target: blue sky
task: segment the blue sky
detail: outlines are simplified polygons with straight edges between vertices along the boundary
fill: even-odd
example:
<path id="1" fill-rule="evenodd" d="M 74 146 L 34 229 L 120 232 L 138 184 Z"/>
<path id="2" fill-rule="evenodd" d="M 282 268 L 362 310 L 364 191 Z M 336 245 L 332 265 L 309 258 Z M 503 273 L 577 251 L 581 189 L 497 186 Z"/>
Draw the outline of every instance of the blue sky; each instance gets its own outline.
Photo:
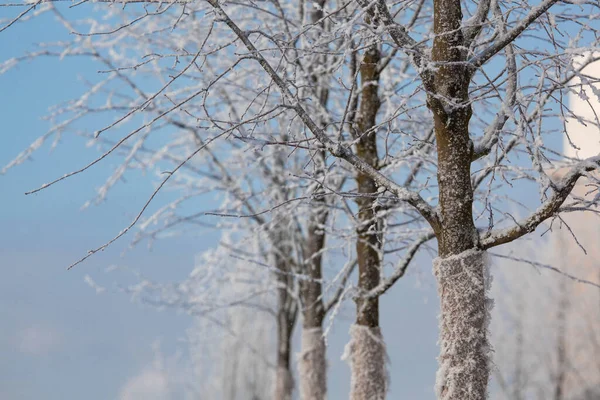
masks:
<path id="1" fill-rule="evenodd" d="M 84 281 L 85 274 L 101 278 L 106 282 L 125 284 L 132 279 L 126 274 L 106 274 L 106 267 L 113 264 L 131 268 L 163 281 L 181 278 L 192 268 L 195 253 L 202 250 L 202 241 L 183 239 L 159 242 L 151 253 L 145 249 L 134 250 L 121 258 L 120 254 L 127 244 L 127 238 L 70 272 L 64 268 L 89 249 L 104 242 L 127 225 L 152 188 L 149 181 L 124 185 L 113 192 L 107 202 L 82 212 L 80 208 L 111 171 L 111 163 L 100 165 L 86 174 L 34 195 L 25 196 L 24 192 L 81 165 L 96 155 L 95 150 L 85 148 L 82 141 L 67 136 L 52 153 L 46 146 L 34 155 L 33 161 L 19 166 L 0 176 L 0 268 L 2 275 L 0 282 L 0 398 L 8 400 L 45 399 L 116 399 L 123 386 L 147 366 L 153 358 L 152 343 L 159 338 L 165 351 L 171 351 L 189 323 L 189 318 L 170 312 L 160 312 L 131 303 L 126 296 L 115 293 L 97 294 Z M 77 77 L 84 64 L 78 61 L 62 62 L 49 59 L 22 65 L 0 77 L 0 115 L 2 122 L 0 153 L 0 165 L 4 166 L 49 127 L 41 118 L 54 103 L 75 96 L 80 89 Z M 0 34 L 0 47 L 3 59 L 24 52 L 32 42 L 44 40 L 56 34 L 54 24 L 41 20 Z M 7 12 L 1 9 L 0 18 Z"/>

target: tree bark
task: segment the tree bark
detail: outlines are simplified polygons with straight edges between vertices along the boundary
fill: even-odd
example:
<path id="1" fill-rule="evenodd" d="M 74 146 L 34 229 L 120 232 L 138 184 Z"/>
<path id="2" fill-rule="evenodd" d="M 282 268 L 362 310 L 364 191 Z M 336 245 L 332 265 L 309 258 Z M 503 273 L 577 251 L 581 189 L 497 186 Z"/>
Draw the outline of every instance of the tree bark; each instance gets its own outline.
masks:
<path id="1" fill-rule="evenodd" d="M 344 357 L 350 364 L 352 369 L 351 378 L 351 385 L 350 400 L 384 400 L 386 396 L 388 383 L 388 377 L 386 369 L 387 356 L 384 341 L 379 327 L 374 327 L 356 324 L 353 324 L 350 330 L 351 339 L 346 347 Z"/>
<path id="2" fill-rule="evenodd" d="M 297 305 L 291 293 L 294 286 L 291 240 L 289 233 L 285 230 L 288 226 L 286 218 L 282 218 L 279 222 L 280 230 L 272 236 L 274 255 L 274 261 L 276 269 L 277 289 L 278 302 L 277 309 L 277 346 L 276 371 L 273 400 L 291 400 L 293 392 L 294 386 L 293 376 L 291 372 L 291 361 L 292 336 L 297 314 Z"/>
<path id="3" fill-rule="evenodd" d="M 327 388 L 326 361 L 326 348 L 323 336 L 323 330 L 320 326 L 310 329 L 305 327 L 302 331 L 301 345 L 302 349 L 299 361 L 300 389 L 301 400 L 322 400 L 326 399 Z"/>
<path id="4" fill-rule="evenodd" d="M 554 400 L 563 400 L 565 397 L 565 389 L 567 377 L 567 359 L 567 336 L 566 332 L 567 328 L 567 320 L 568 298 L 567 283 L 565 279 L 562 279 L 559 284 L 559 298 L 556 318 L 557 329 L 556 358 L 556 373 L 553 380 L 555 385 L 554 390 Z"/>
<path id="5" fill-rule="evenodd" d="M 357 201 L 359 209 L 358 218 L 361 225 L 357 228 L 357 257 L 359 272 L 359 288 L 366 292 L 376 287 L 380 280 L 380 254 L 381 244 L 375 206 L 377 187 L 376 182 L 366 174 L 358 173 L 356 179 L 359 196 Z M 357 139 L 357 155 L 374 167 L 378 165 L 379 159 L 377 151 L 376 134 L 372 130 L 376 122 L 376 115 L 380 106 L 380 102 L 377 91 L 378 87 L 379 73 L 377 69 L 381 57 L 377 46 L 371 46 L 366 52 L 360 67 L 362 90 L 360 107 L 356 123 L 357 129 L 355 135 Z M 360 297 L 357 301 L 357 317 L 356 324 L 364 326 L 375 327 L 379 326 L 378 297 Z"/>
<path id="6" fill-rule="evenodd" d="M 489 376 L 489 356 L 490 348 L 487 337 L 487 327 L 489 320 L 486 293 L 490 281 L 486 275 L 486 254 L 479 249 L 479 236 L 474 224 L 472 211 L 473 199 L 470 171 L 473 148 L 469 135 L 469 121 L 472 113 L 468 95 L 471 72 L 466 61 L 465 43 L 461 29 L 462 15 L 460 0 L 434 0 L 434 30 L 435 36 L 432 52 L 432 61 L 436 67 L 434 75 L 434 93 L 428 94 L 428 105 L 433 114 L 438 155 L 439 208 L 441 215 L 441 226 L 437 232 L 439 255 L 434 268 L 441 303 L 439 368 L 436 380 L 436 391 L 439 400 L 483 400 L 487 398 L 487 388 Z"/>
<path id="7" fill-rule="evenodd" d="M 363 295 L 378 286 L 380 280 L 381 258 L 380 220 L 377 215 L 376 202 L 377 184 L 369 175 L 358 173 L 356 179 L 359 196 L 357 202 L 359 206 L 356 250 L 359 274 L 358 285 L 361 293 L 356 301 L 357 311 L 356 323 L 351 330 L 351 340 L 348 346 L 351 371 L 351 400 L 384 400 L 387 390 L 386 355 L 385 348 L 379 325 L 379 300 L 378 296 L 368 297 Z M 378 93 L 380 53 L 377 45 L 372 45 L 365 52 L 360 68 L 362 91 L 360 97 L 360 104 L 355 125 L 356 154 L 376 169 L 379 162 L 377 150 L 377 139 L 375 131 L 376 118 L 380 105 Z"/>
<path id="8" fill-rule="evenodd" d="M 278 276 L 278 282 L 280 286 L 278 289 L 278 303 L 277 322 L 277 351 L 276 370 L 274 394 L 274 400 L 291 400 L 294 386 L 293 377 L 291 371 L 290 357 L 291 355 L 291 340 L 296 317 L 295 313 L 292 309 L 291 304 L 293 301 L 288 291 L 291 284 L 287 280 L 291 279 L 289 275 L 281 273 Z"/>
<path id="9" fill-rule="evenodd" d="M 300 395 L 301 400 L 325 400 L 327 396 L 327 375 L 326 348 L 322 328 L 325 314 L 322 285 L 322 252 L 324 248 L 326 237 L 324 227 L 328 218 L 328 213 L 323 187 L 319 186 L 313 195 L 315 199 L 314 206 L 307 229 L 307 237 L 304 249 L 304 259 L 307 266 L 307 273 L 308 279 L 300 281 L 300 295 L 302 303 L 303 325 L 299 363 Z M 329 93 L 327 86 L 321 83 L 322 78 L 313 67 L 325 65 L 327 61 L 326 56 L 317 53 L 316 60 L 310 63 L 308 67 L 313 93 L 317 98 L 321 108 L 326 109 Z M 312 9 L 309 15 L 309 19 L 312 24 L 318 25 L 317 33 L 325 29 L 324 12 L 325 0 L 317 0 L 312 5 Z M 326 168 L 326 151 L 318 150 L 314 157 L 317 173 L 324 176 Z M 318 111 L 320 126 L 325 127 L 324 116 Z"/>
<path id="10" fill-rule="evenodd" d="M 322 326 L 325 315 L 322 293 L 322 257 L 321 253 L 325 244 L 325 236 L 324 227 L 328 214 L 322 197 L 317 197 L 317 207 L 315 219 L 309 223 L 307 243 L 305 251 L 305 259 L 308 264 L 308 279 L 301 282 L 300 290 L 303 306 L 303 326 L 301 346 L 301 352 L 299 360 L 300 394 L 302 400 L 325 400 L 327 391 L 326 362 L 326 348 L 324 340 Z"/>
<path id="11" fill-rule="evenodd" d="M 489 289 L 490 281 L 486 266 L 486 252 L 473 249 L 457 255 L 435 260 L 434 272 L 438 282 L 438 291 L 440 298 L 440 346 L 439 367 L 436 379 L 436 395 L 439 400 L 483 400 L 487 398 L 487 389 L 489 374 L 489 358 L 491 350 L 487 337 L 487 331 L 490 319 L 491 302 L 486 298 L 486 293 Z"/>

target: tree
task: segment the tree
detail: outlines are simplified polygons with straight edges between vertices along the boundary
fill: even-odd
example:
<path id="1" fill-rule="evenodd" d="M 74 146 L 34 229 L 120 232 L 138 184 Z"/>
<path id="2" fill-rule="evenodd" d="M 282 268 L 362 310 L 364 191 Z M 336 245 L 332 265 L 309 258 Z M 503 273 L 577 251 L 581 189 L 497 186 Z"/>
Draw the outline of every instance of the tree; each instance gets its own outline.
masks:
<path id="1" fill-rule="evenodd" d="M 505 286 L 498 291 L 498 313 L 493 329 L 498 357 L 494 360 L 497 366 L 496 375 L 501 390 L 497 397 L 503 399 L 579 399 L 594 398 L 600 385 L 600 370 L 598 360 L 600 329 L 597 322 L 600 316 L 598 307 L 600 283 L 597 267 L 598 252 L 596 244 L 600 234 L 597 223 L 598 213 L 574 211 L 560 217 L 552 226 L 553 236 L 544 240 L 533 240 L 527 245 L 505 254 L 496 276 Z M 572 195 L 580 202 L 593 201 L 594 193 L 589 191 L 587 179 L 583 179 L 573 188 Z M 586 143 L 586 138 L 575 132 L 571 139 L 587 153 L 597 151 L 600 147 L 592 141 Z M 519 264 L 528 264 L 532 267 L 530 271 L 518 270 Z M 564 171 L 558 169 L 554 174 L 560 176 Z"/>
<path id="2" fill-rule="evenodd" d="M 417 209 L 430 224 L 436 234 L 440 257 L 435 264 L 435 273 L 439 283 L 441 300 L 441 352 L 437 386 L 439 399 L 480 399 L 486 397 L 489 372 L 489 347 L 487 332 L 489 308 L 486 294 L 489 284 L 486 274 L 485 250 L 520 238 L 557 213 L 580 177 L 597 168 L 597 157 L 578 163 L 560 180 L 553 182 L 544 173 L 539 147 L 530 150 L 533 163 L 540 173 L 543 192 L 551 191 L 538 210 L 511 227 L 480 233 L 475 225 L 473 210 L 474 190 L 471 179 L 471 163 L 488 154 L 497 142 L 516 100 L 517 69 L 513 46 L 514 40 L 557 1 L 547 1 L 534 8 L 508 31 L 499 4 L 493 4 L 496 14 L 498 39 L 491 39 L 491 44 L 480 44 L 474 40 L 480 35 L 490 7 L 489 3 L 481 2 L 473 18 L 463 26 L 461 2 L 440 0 L 434 3 L 434 38 L 430 61 L 414 40 L 406 35 L 406 31 L 395 24 L 385 3 L 362 4 L 366 12 L 388 29 L 397 47 L 408 47 L 427 93 L 427 105 L 434 117 L 437 148 L 439 199 L 439 212 L 423 200 L 419 194 L 400 187 L 346 147 L 333 141 L 314 121 L 294 96 L 286 83 L 217 2 L 210 2 L 217 14 L 240 39 L 278 86 L 295 111 L 315 136 L 333 155 L 349 162 L 360 172 L 368 174 L 381 186 Z M 479 143 L 474 144 L 469 133 L 473 97 L 469 93 L 471 80 L 484 64 L 505 48 L 507 55 L 507 97 L 496 118 Z M 572 73 L 563 79 L 567 82 L 573 77 Z M 436 66 L 430 69 L 429 61 Z"/>
<path id="3" fill-rule="evenodd" d="M 593 267 L 591 255 L 585 256 L 581 248 L 574 249 L 577 245 L 564 225 L 557 237 L 546 241 L 534 240 L 524 248 L 516 249 L 503 256 L 509 258 L 498 262 L 496 277 L 500 284 L 496 291 L 498 297 L 492 336 L 496 351 L 494 377 L 500 389 L 494 398 L 511 400 L 526 399 L 561 399 L 592 398 L 600 383 L 600 371 L 598 367 L 598 339 L 600 332 L 598 325 L 598 274 Z M 575 257 L 588 261 L 584 263 L 571 263 L 565 255 L 573 255 L 578 250 L 583 257 Z M 581 232 L 581 226 L 570 225 L 575 232 Z M 528 264 L 530 271 L 523 270 L 522 266 Z M 594 238 L 582 236 L 580 240 Z"/>
<path id="4" fill-rule="evenodd" d="M 567 201 L 578 179 L 586 175 L 595 187 L 598 182 L 590 173 L 598 168 L 599 157 L 570 161 L 562 178 L 549 175 L 554 163 L 563 158 L 550 144 L 550 138 L 564 135 L 562 120 L 573 112 L 560 99 L 565 92 L 579 90 L 570 84 L 575 77 L 586 76 L 582 69 L 597 58 L 592 54 L 576 65 L 571 62 L 574 55 L 598 46 L 598 29 L 592 25 L 599 7 L 598 3 L 549 0 L 516 4 L 484 0 L 476 4 L 458 0 L 389 4 L 382 0 L 327 4 L 321 21 L 331 26 L 328 31 L 319 31 L 315 23 L 304 24 L 304 6 L 275 2 L 264 4 L 209 1 L 205 3 L 173 3 L 134 10 L 138 17 L 121 24 L 122 28 L 93 31 L 123 38 L 134 23 L 160 15 L 163 27 L 175 30 L 186 21 L 194 21 L 203 33 L 197 52 L 179 50 L 168 58 L 191 61 L 165 80 L 170 89 L 177 87 L 199 60 L 226 59 L 215 79 L 196 93 L 181 89 L 185 96 L 127 137 L 185 107 L 196 97 L 204 96 L 198 120 L 211 122 L 206 127 L 226 136 L 244 126 L 266 125 L 274 116 L 302 123 L 305 129 L 290 133 L 284 144 L 299 149 L 300 140 L 311 154 L 327 151 L 337 164 L 351 165 L 362 183 L 358 194 L 363 205 L 360 230 L 372 225 L 370 197 L 388 206 L 411 229 L 412 243 L 402 248 L 405 256 L 389 277 L 379 280 L 363 271 L 376 271 L 378 262 L 369 256 L 375 266 L 361 271 L 360 282 L 367 293 L 359 293 L 359 311 L 367 304 L 375 313 L 377 297 L 394 284 L 418 248 L 435 234 L 439 256 L 433 264 L 441 300 L 439 369 L 436 383 L 438 399 L 486 399 L 491 357 L 487 331 L 491 303 L 486 295 L 491 281 L 487 275 L 487 250 L 523 237 L 547 221 L 575 208 L 589 209 L 596 202 Z M 215 94 L 214 86 L 241 70 L 258 78 L 255 94 L 242 115 L 209 118 L 225 97 Z M 364 107 L 372 115 L 361 131 L 358 122 L 368 114 L 358 115 L 355 127 L 350 119 L 356 100 L 355 88 L 359 70 L 362 79 L 359 90 L 365 97 L 378 76 L 367 77 L 368 62 L 352 71 L 355 49 L 366 53 L 380 68 L 391 84 L 379 92 L 381 107 Z M 331 55 L 323 72 L 332 78 L 317 84 L 334 96 L 328 117 L 323 121 L 318 102 L 304 90 L 315 82 L 298 61 L 314 53 Z M 507 205 L 513 179 L 521 179 L 539 188 L 539 207 L 521 220 L 513 220 Z M 401 148 L 426 139 L 430 128 L 435 134 L 433 157 L 422 157 L 423 170 L 413 188 L 398 183 L 412 171 Z M 373 150 L 363 153 L 372 133 L 392 164 L 374 164 Z M 368 230 L 359 240 L 366 254 L 380 246 Z M 163 90 L 159 89 L 125 115 L 129 117 L 154 103 Z M 265 144 L 274 142 L 260 137 L 253 128 L 251 135 L 239 138 Z M 578 117 L 579 122 L 598 127 L 598 117 Z M 326 194 L 345 196 L 341 190 L 321 185 Z M 133 59 L 129 67 L 139 69 L 145 61 Z M 164 54 L 147 62 L 165 63 Z M 380 236 L 393 237 L 393 231 L 385 228 Z M 116 76 L 123 70 L 110 67 Z M 424 6 L 433 12 L 420 14 Z M 419 23 L 409 24 L 413 15 Z M 379 388 L 376 397 L 384 397 Z"/>
<path id="5" fill-rule="evenodd" d="M 321 163 L 312 173 L 305 168 L 307 162 L 305 153 L 289 152 L 286 131 L 299 129 L 296 124 L 266 113 L 266 118 L 256 118 L 254 129 L 265 129 L 260 125 L 266 123 L 274 130 L 265 132 L 270 141 L 255 139 L 243 123 L 235 129 L 243 136 L 236 136 L 232 142 L 213 143 L 215 138 L 203 134 L 204 127 L 187 123 L 191 114 L 207 109 L 206 121 L 219 126 L 226 117 L 243 115 L 245 107 L 268 99 L 241 85 L 239 95 L 227 93 L 232 80 L 221 81 L 201 74 L 184 76 L 200 87 L 214 87 L 223 97 L 227 110 L 215 110 L 205 101 L 175 112 L 162 120 L 158 127 L 146 124 L 147 131 L 134 145 L 80 132 L 98 143 L 104 155 L 120 151 L 123 156 L 123 163 L 99 190 L 96 202 L 104 200 L 112 186 L 120 180 L 128 169 L 155 170 L 161 176 L 165 170 L 174 172 L 160 184 L 159 189 L 170 180 L 170 187 L 183 192 L 181 197 L 162 207 L 140 224 L 141 230 L 134 240 L 134 244 L 185 229 L 185 225 L 211 227 L 205 220 L 207 214 L 239 218 L 236 223 L 219 222 L 217 228 L 263 235 L 267 244 L 260 254 L 247 261 L 262 266 L 269 265 L 278 284 L 277 329 L 277 365 L 274 382 L 274 398 L 291 399 L 293 388 L 291 359 L 292 351 L 292 335 L 299 310 L 303 314 L 304 336 L 300 368 L 305 398 L 321 398 L 326 395 L 325 350 L 322 325 L 326 314 L 337 302 L 353 267 L 353 262 L 336 277 L 342 284 L 339 289 L 332 284 L 335 293 L 328 299 L 322 288 L 322 262 L 325 252 L 325 230 L 331 204 L 320 192 L 321 183 L 336 186 L 339 179 L 336 169 Z M 166 115 L 176 97 L 189 95 L 190 83 L 183 84 L 184 89 L 163 87 L 166 103 L 158 102 L 138 110 L 131 92 L 143 102 L 156 101 L 156 96 L 146 92 L 146 84 L 122 71 L 86 92 L 82 100 L 61 106 L 51 118 L 74 114 L 57 123 L 60 129 L 53 129 L 15 160 L 12 166 L 27 159 L 33 149 L 59 130 L 73 129 L 80 119 L 100 113 L 114 114 L 121 123 L 121 112 L 148 114 L 151 121 L 156 113 Z M 147 57 L 146 49 L 167 49 L 174 52 L 180 51 L 180 36 L 204 33 L 194 20 L 181 21 L 181 33 L 172 34 L 164 44 L 143 32 L 162 31 L 161 23 L 138 30 L 132 28 L 123 36 L 122 51 L 142 52 L 141 57 Z M 84 41 L 56 45 L 63 54 L 90 57 L 110 67 L 120 62 L 118 54 L 104 52 L 102 44 Z M 183 215 L 177 211 L 180 207 L 187 213 L 185 204 L 213 192 L 219 193 L 221 203 L 214 209 Z M 116 87 L 108 89 L 110 100 L 102 107 L 96 106 L 94 97 L 104 98 L 107 93 L 99 90 L 99 86 L 110 86 L 112 81 L 119 81 Z M 169 131 L 171 138 L 153 143 L 149 137 L 155 132 Z M 152 68 L 142 73 L 161 78 L 164 66 L 151 64 Z M 59 55 L 53 50 L 24 56 L 28 58 Z M 201 72 L 219 70 L 212 67 L 213 60 L 205 59 Z M 205 159 L 191 161 L 188 155 L 197 153 L 200 148 Z M 74 26 L 52 8 L 69 31 Z M 298 208 L 299 199 L 310 203 Z M 129 42 L 130 37 L 139 37 L 139 41 Z M 326 93 L 320 108 L 325 109 Z M 297 179 L 288 179 L 293 174 L 297 174 Z M 318 79 L 312 71 L 310 79 Z M 318 9 L 311 18 L 318 18 Z M 7 67 L 17 60 L 8 60 Z M 308 186 L 301 181 L 309 179 Z"/>
<path id="6" fill-rule="evenodd" d="M 278 299 L 277 281 L 272 279 L 272 271 L 265 268 L 258 269 L 241 258 L 239 253 L 232 253 L 231 242 L 234 238 L 224 235 L 221 244 L 198 257 L 194 268 L 184 281 L 169 284 L 154 282 L 143 276 L 139 277 L 140 282 L 120 289 L 136 301 L 154 307 L 174 309 L 192 315 L 193 324 L 187 332 L 183 357 L 176 357 L 168 362 L 162 362 L 167 386 L 173 397 L 190 399 L 207 398 L 227 400 L 265 400 L 273 398 L 273 390 L 279 377 L 277 372 L 282 366 L 279 362 L 280 355 L 273 351 L 281 342 L 278 336 L 278 318 L 280 311 Z M 258 237 L 243 238 L 247 257 L 253 256 L 257 258 L 261 251 L 260 241 Z"/>

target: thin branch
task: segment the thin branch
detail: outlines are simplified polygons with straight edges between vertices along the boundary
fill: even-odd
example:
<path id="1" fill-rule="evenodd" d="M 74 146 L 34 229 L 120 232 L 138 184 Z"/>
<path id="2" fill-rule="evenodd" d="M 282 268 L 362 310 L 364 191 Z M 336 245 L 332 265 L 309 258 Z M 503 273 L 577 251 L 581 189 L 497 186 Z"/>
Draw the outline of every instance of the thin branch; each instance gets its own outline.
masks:
<path id="1" fill-rule="evenodd" d="M 528 15 L 519 21 L 515 27 L 499 38 L 490 46 L 479 53 L 469 60 L 469 63 L 476 68 L 480 67 L 496 54 L 512 42 L 544 13 L 561 0 L 545 0 L 537 6 L 532 8 Z"/>
<path id="2" fill-rule="evenodd" d="M 408 267 L 421 246 L 436 236 L 432 231 L 415 240 L 407 250 L 406 254 L 398 264 L 393 274 L 381 281 L 379 285 L 367 293 L 366 296 L 372 298 L 381 296 L 390 288 L 394 285 L 397 280 L 403 277 Z"/>
<path id="3" fill-rule="evenodd" d="M 286 83 L 249 39 L 248 37 L 227 14 L 216 0 L 207 0 L 214 9 L 219 20 L 224 21 L 243 43 L 279 88 L 283 96 L 290 104 L 290 108 L 294 109 L 305 125 L 327 149 L 333 156 L 347 160 L 356 170 L 369 176 L 380 186 L 386 189 L 400 200 L 406 202 L 416 208 L 430 224 L 435 231 L 439 230 L 439 217 L 435 209 L 430 205 L 417 193 L 406 189 L 382 174 L 354 153 L 347 147 L 340 143 L 336 143 L 321 129 L 291 92 Z"/>
<path id="4" fill-rule="evenodd" d="M 324 314 L 328 314 L 331 309 L 339 302 L 342 296 L 346 289 L 347 282 L 358 264 L 356 259 L 350 263 L 350 265 L 344 272 L 337 290 L 336 291 L 333 296 L 324 306 Z"/>
<path id="5" fill-rule="evenodd" d="M 577 164 L 558 182 L 553 184 L 554 192 L 539 208 L 528 217 L 509 228 L 493 231 L 482 238 L 480 244 L 483 249 L 488 249 L 503 244 L 511 242 L 527 234 L 532 232 L 542 223 L 556 214 L 564 202 L 568 197 L 580 177 L 584 176 L 586 172 L 590 172 L 598 169 L 600 164 L 600 156 L 596 156 L 585 160 Z"/>
<path id="6" fill-rule="evenodd" d="M 171 177 L 182 167 L 203 149 L 215 140 L 226 134 L 226 131 L 207 141 L 205 144 L 194 151 L 184 160 L 180 164 L 176 166 L 174 170 L 169 172 L 166 177 L 153 192 L 140 211 L 130 224 L 117 235 L 109 241 L 97 248 L 90 250 L 87 255 L 81 258 L 69 266 L 67 269 L 68 270 L 81 263 L 96 253 L 104 250 L 113 243 L 128 232 L 140 219 L 147 208 L 154 198 Z"/>
<path id="7" fill-rule="evenodd" d="M 524 259 L 496 253 L 489 252 L 490 255 L 497 257 L 528 264 L 537 267 L 547 269 L 560 274 L 576 282 L 588 285 L 593 286 L 600 289 L 600 284 L 574 276 L 555 267 L 550 265 Z"/>

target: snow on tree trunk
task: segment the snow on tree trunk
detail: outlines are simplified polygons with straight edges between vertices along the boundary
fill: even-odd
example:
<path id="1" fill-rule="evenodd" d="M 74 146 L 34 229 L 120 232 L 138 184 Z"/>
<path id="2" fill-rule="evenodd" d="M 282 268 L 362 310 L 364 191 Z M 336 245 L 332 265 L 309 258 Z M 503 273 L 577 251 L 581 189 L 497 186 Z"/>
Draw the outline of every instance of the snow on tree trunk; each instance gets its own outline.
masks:
<path id="1" fill-rule="evenodd" d="M 326 347 L 323 336 L 323 321 L 325 317 L 325 310 L 323 302 L 322 277 L 322 254 L 325 244 L 325 232 L 323 228 L 327 220 L 328 215 L 323 196 L 317 198 L 311 217 L 315 219 L 309 223 L 305 251 L 305 260 L 308 260 L 306 274 L 310 278 L 300 280 L 300 297 L 304 306 L 302 311 L 303 317 L 303 325 L 300 356 L 299 361 L 299 383 L 301 400 L 325 400 L 327 390 L 326 365 Z M 319 195 L 323 193 L 322 186 L 316 191 Z"/>
<path id="2" fill-rule="evenodd" d="M 302 330 L 301 347 L 302 348 L 299 359 L 300 393 L 301 400 L 324 400 L 326 397 L 326 348 L 323 335 L 323 329 L 320 327 L 316 327 Z"/>
<path id="3" fill-rule="evenodd" d="M 436 394 L 438 400 L 482 400 L 487 398 L 487 388 L 489 376 L 491 347 L 488 341 L 488 329 L 492 302 L 486 295 L 491 285 L 491 280 L 485 252 L 473 249 L 454 256 L 434 259 L 434 273 L 438 283 L 438 290 L 441 302 L 440 327 L 440 346 L 439 367 L 436 378 Z"/>
<path id="4" fill-rule="evenodd" d="M 275 376 L 274 400 L 291 400 L 294 384 L 291 372 L 291 357 L 292 337 L 297 315 L 295 301 L 290 292 L 293 288 L 294 284 L 292 274 L 292 261 L 290 258 L 292 254 L 290 236 L 283 230 L 275 233 L 273 240 L 276 246 L 274 248 L 274 262 L 277 269 L 276 279 L 278 284 L 277 291 L 278 298 L 277 311 L 277 360 Z M 280 227 L 287 226 L 283 223 L 287 221 L 282 217 Z"/>
<path id="5" fill-rule="evenodd" d="M 387 361 L 387 355 L 384 341 L 379 327 L 372 327 L 353 324 L 350 330 L 351 340 L 346 346 L 343 358 L 350 364 L 351 372 L 351 385 L 350 400 L 381 400 L 385 399 L 388 387 L 388 374 L 386 369 Z"/>
<path id="6" fill-rule="evenodd" d="M 293 328 L 293 321 L 290 325 L 289 316 L 284 314 L 283 319 L 282 317 L 278 318 L 278 341 L 277 364 L 275 373 L 274 390 L 274 400 L 291 400 L 294 386 L 293 377 L 291 371 L 290 359 L 291 347 L 291 336 Z"/>
<path id="7" fill-rule="evenodd" d="M 358 279 L 358 287 L 363 294 L 356 299 L 356 323 L 351 329 L 351 342 L 345 347 L 351 370 L 351 400 L 375 400 L 384 399 L 387 389 L 386 360 L 385 347 L 379 326 L 379 296 L 368 297 L 363 295 L 379 285 L 380 280 L 382 260 L 381 220 L 377 213 L 377 204 L 374 197 L 377 192 L 377 183 L 369 174 L 358 173 L 356 179 L 358 192 L 365 195 L 356 199 L 359 207 L 356 250 L 359 274 Z M 375 126 L 377 114 L 381 104 L 378 93 L 380 74 L 379 70 L 381 59 L 381 54 L 377 44 L 373 44 L 365 51 L 360 64 L 361 88 L 360 103 L 353 130 L 357 154 L 374 168 L 379 164 Z"/>
<path id="8" fill-rule="evenodd" d="M 276 372 L 275 386 L 274 395 L 274 400 L 291 400 L 294 383 L 293 382 L 293 378 L 289 369 L 282 366 L 278 366 Z"/>

